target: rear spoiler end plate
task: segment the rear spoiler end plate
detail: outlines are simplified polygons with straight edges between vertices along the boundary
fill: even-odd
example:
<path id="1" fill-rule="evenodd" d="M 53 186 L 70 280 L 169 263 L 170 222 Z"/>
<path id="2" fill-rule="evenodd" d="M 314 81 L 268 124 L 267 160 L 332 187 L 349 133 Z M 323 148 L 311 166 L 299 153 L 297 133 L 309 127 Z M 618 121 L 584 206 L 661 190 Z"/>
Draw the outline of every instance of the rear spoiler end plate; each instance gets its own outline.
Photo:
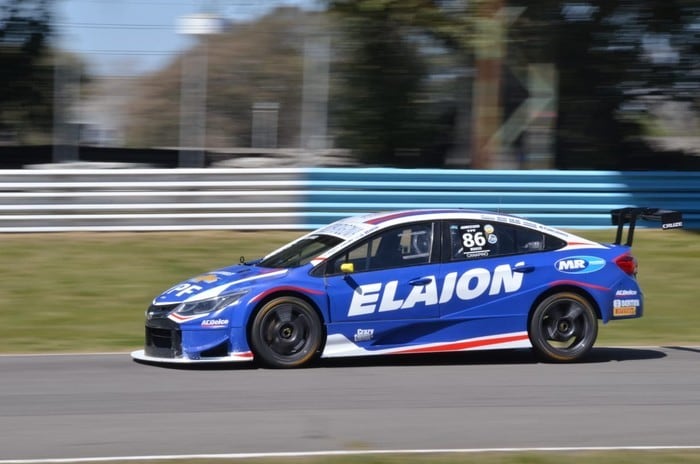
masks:
<path id="1" fill-rule="evenodd" d="M 656 208 L 627 207 L 627 208 L 616 209 L 611 211 L 611 216 L 612 224 L 617 226 L 617 230 L 615 244 L 619 246 L 622 242 L 623 229 L 625 224 L 629 224 L 626 246 L 632 246 L 635 227 L 638 219 L 657 222 L 661 222 L 661 227 L 663 230 L 679 228 L 683 228 L 682 213 L 678 211 L 668 210 L 663 210 Z"/>

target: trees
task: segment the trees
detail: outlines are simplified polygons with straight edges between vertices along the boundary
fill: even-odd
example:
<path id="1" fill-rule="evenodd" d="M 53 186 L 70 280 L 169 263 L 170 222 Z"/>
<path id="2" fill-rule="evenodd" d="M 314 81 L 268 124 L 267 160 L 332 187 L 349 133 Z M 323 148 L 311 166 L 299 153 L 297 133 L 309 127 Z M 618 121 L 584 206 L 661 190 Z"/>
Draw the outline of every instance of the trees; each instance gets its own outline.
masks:
<path id="1" fill-rule="evenodd" d="M 53 73 L 48 51 L 48 41 L 51 33 L 49 0 L 1 0 L 0 5 L 0 139 L 27 141 L 39 134 L 43 133 L 45 137 L 52 120 L 52 85 Z"/>
<path id="2" fill-rule="evenodd" d="M 654 116 L 650 114 L 654 101 L 687 101 L 698 89 L 697 64 L 700 40 L 695 32 L 700 10 L 693 2 L 680 0 L 616 0 L 597 0 L 580 3 L 572 3 L 555 0 L 541 0 L 535 5 L 530 2 L 520 2 L 526 9 L 511 34 L 527 61 L 546 61 L 555 63 L 559 74 L 556 140 L 557 168 L 631 169 L 645 167 L 669 168 L 662 155 L 653 155 L 659 161 L 643 165 L 640 156 L 649 150 L 640 140 L 647 122 Z"/>
<path id="3" fill-rule="evenodd" d="M 700 6 L 693 0 L 591 0 L 580 2 L 552 0 L 327 0 L 328 12 L 304 12 L 294 8 L 280 9 L 251 24 L 236 24 L 208 45 L 209 61 L 207 147 L 249 146 L 251 142 L 251 108 L 257 103 L 279 103 L 279 146 L 298 146 L 304 65 L 304 48 L 309 23 L 323 22 L 332 35 L 330 119 L 336 146 L 351 149 L 364 163 L 403 166 L 443 166 L 447 151 L 459 151 L 462 164 L 471 158 L 472 167 L 498 167 L 518 161 L 505 144 L 517 140 L 518 128 L 501 139 L 495 136 L 515 109 L 527 98 L 527 85 L 511 85 L 516 80 L 526 81 L 530 64 L 542 64 L 547 73 L 546 94 L 556 85 L 556 108 L 548 113 L 557 124 L 552 134 L 556 168 L 632 169 L 646 167 L 670 167 L 664 158 L 649 151 L 642 142 L 658 100 L 696 104 L 700 81 L 697 66 L 700 56 Z M 177 145 L 181 67 L 176 63 L 144 81 L 143 95 L 131 109 L 130 145 Z M 502 165 L 483 158 L 502 153 L 509 156 Z M 188 52 L 201 54 L 203 47 Z"/>
<path id="4" fill-rule="evenodd" d="M 443 40 L 456 47 L 459 41 L 453 31 L 464 32 L 464 28 L 450 30 L 451 23 L 435 2 L 419 0 L 330 0 L 329 10 L 340 26 L 341 33 L 333 45 L 337 53 L 333 71 L 336 81 L 331 118 L 338 137 L 338 145 L 351 148 L 361 161 L 370 164 L 414 166 L 442 166 L 452 135 L 454 123 L 455 107 L 450 86 L 452 79 L 445 79 L 441 71 L 452 73 L 458 64 L 445 57 Z"/>
<path id="5" fill-rule="evenodd" d="M 407 127 L 411 118 L 422 130 L 429 131 L 437 116 L 428 110 L 430 105 L 415 105 L 416 101 L 433 102 L 447 95 L 453 103 L 465 98 L 452 88 L 453 93 L 438 96 L 425 83 L 439 74 L 420 45 L 422 38 L 429 37 L 439 43 L 443 53 L 468 68 L 477 81 L 488 74 L 485 80 L 475 87 L 471 105 L 472 161 L 480 159 L 479 147 L 492 137 L 504 119 L 502 95 L 506 89 L 500 71 L 505 67 L 524 71 L 529 63 L 552 63 L 557 71 L 557 101 L 554 143 L 557 168 L 632 169 L 646 167 L 668 168 L 665 157 L 651 153 L 641 140 L 647 123 L 654 118 L 651 110 L 655 101 L 685 101 L 696 105 L 700 81 L 697 66 L 700 50 L 700 7 L 693 0 L 592 0 L 581 2 L 558 0 L 474 0 L 328 0 L 330 10 L 341 16 L 346 33 L 341 43 L 348 42 L 350 77 L 346 79 L 347 91 L 343 114 L 352 115 L 351 120 L 339 119 L 347 141 L 370 161 L 402 163 L 390 155 L 398 144 L 410 141 L 397 127 Z M 505 20 L 511 11 L 519 11 L 517 20 Z M 406 130 L 418 135 L 421 131 L 414 128 Z M 459 76 L 458 68 L 453 68 L 452 75 Z M 484 37 L 492 37 L 493 41 L 484 43 Z M 367 139 L 374 139 L 374 146 L 369 146 Z"/>

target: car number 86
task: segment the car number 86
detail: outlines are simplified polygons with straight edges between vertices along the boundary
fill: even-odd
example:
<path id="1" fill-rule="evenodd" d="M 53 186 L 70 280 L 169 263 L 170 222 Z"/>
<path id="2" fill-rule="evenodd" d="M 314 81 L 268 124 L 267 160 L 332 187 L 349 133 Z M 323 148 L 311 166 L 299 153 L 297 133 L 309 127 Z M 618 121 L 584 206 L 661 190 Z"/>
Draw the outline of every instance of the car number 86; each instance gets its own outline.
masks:
<path id="1" fill-rule="evenodd" d="M 474 233 L 464 233 L 462 236 L 463 246 L 467 248 L 471 248 L 476 246 L 480 247 L 486 245 L 486 239 L 484 236 L 483 232 L 478 232 Z"/>

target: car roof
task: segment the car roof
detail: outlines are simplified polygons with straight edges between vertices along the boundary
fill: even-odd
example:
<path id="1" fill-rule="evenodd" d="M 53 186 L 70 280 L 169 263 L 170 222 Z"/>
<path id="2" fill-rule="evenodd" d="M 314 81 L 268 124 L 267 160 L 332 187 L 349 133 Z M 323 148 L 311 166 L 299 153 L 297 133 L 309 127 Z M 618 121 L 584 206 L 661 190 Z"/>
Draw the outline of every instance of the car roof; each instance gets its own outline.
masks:
<path id="1" fill-rule="evenodd" d="M 421 221 L 453 220 L 458 219 L 502 223 L 525 227 L 555 236 L 565 241 L 568 245 L 561 250 L 596 247 L 605 248 L 602 244 L 568 233 L 564 231 L 515 216 L 500 213 L 481 210 L 455 209 L 416 209 L 365 214 L 347 217 L 322 227 L 299 239 L 317 235 L 331 235 L 342 239 L 341 243 L 312 260 L 311 263 L 315 266 L 340 250 L 375 232 L 395 226 Z"/>
<path id="2" fill-rule="evenodd" d="M 412 210 L 405 210 L 373 213 L 347 217 L 316 230 L 315 233 L 333 235 L 348 240 L 353 240 L 379 230 L 392 226 L 424 220 L 451 220 L 458 219 L 491 221 L 523 226 L 556 235 L 566 239 L 572 236 L 563 231 L 515 216 L 482 210 L 456 209 L 414 209 Z"/>

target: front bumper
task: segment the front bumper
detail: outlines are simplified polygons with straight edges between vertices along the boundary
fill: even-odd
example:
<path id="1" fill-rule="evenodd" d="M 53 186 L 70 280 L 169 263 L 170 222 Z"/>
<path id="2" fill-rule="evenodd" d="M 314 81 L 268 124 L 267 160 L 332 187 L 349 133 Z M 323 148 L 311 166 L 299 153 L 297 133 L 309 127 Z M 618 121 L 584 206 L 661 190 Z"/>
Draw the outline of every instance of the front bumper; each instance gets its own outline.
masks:
<path id="1" fill-rule="evenodd" d="M 145 326 L 145 340 L 144 349 L 131 352 L 132 359 L 153 363 L 201 363 L 251 361 L 254 356 L 246 344 L 239 343 L 232 346 L 230 342 L 233 336 L 237 339 L 242 339 L 242 330 L 232 330 L 225 327 L 219 328 L 202 328 L 201 326 L 189 327 L 167 318 L 171 308 L 165 307 L 151 307 L 148 312 L 148 316 Z"/>

